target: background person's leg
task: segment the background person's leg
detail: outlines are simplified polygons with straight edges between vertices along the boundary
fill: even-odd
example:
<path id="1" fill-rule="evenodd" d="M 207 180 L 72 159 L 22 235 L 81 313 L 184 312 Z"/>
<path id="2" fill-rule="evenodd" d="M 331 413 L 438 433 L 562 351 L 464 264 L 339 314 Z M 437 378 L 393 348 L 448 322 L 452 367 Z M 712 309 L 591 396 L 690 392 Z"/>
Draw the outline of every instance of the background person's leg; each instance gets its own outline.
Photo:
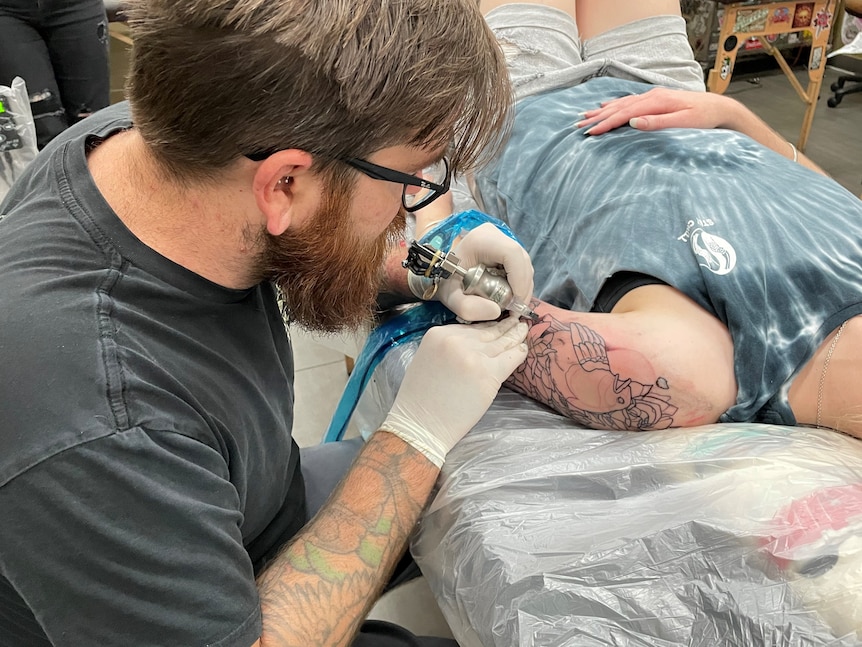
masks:
<path id="1" fill-rule="evenodd" d="M 110 75 L 108 45 L 108 24 L 103 0 L 79 0 L 75 2 L 55 2 L 43 23 L 43 31 L 63 104 L 69 123 L 73 123 L 108 105 L 110 101 Z"/>
<path id="2" fill-rule="evenodd" d="M 26 5 L 31 0 L 22 0 L 14 5 L 10 4 L 0 7 L 0 84 L 8 86 L 17 75 L 23 78 L 30 98 L 37 136 L 37 144 L 40 149 L 55 136 L 64 130 L 68 124 L 59 96 L 59 89 L 55 79 L 47 47 L 38 32 L 29 22 L 29 9 Z"/>
<path id="3" fill-rule="evenodd" d="M 619 26 L 638 20 L 655 16 L 670 15 L 681 16 L 681 12 L 679 0 L 576 0 L 576 12 L 579 32 L 584 41 Z"/>

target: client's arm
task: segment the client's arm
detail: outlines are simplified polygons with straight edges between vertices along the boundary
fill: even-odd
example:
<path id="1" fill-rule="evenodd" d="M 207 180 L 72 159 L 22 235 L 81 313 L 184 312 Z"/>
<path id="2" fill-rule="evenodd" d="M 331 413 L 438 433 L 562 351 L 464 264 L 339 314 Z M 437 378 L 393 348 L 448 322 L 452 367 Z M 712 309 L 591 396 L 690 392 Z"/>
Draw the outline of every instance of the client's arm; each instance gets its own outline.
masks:
<path id="1" fill-rule="evenodd" d="M 650 285 L 633 290 L 625 295 L 610 314 L 570 312 L 533 299 L 532 307 L 542 320 L 532 326 L 527 338 L 528 357 L 507 381 L 508 386 L 589 427 L 635 431 L 694 426 L 713 422 L 736 401 L 736 386 L 733 370 L 732 342 L 726 328 L 720 322 L 675 289 L 661 285 Z"/>
<path id="2" fill-rule="evenodd" d="M 778 153 L 791 159 L 795 158 L 802 165 L 823 175 L 827 175 L 824 171 L 741 103 L 731 98 L 719 94 L 656 88 L 643 94 L 627 96 L 604 103 L 600 108 L 586 112 L 578 127 L 593 126 L 588 130 L 588 135 L 599 135 L 627 124 L 639 130 L 651 131 L 667 128 L 722 128 L 740 132 Z"/>
<path id="3" fill-rule="evenodd" d="M 645 430 L 672 427 L 688 427 L 713 422 L 734 403 L 736 396 L 732 342 L 725 326 L 679 291 L 664 285 L 648 285 L 629 292 L 615 306 L 612 313 L 579 313 L 561 309 L 535 299 L 531 300 L 531 306 L 542 320 L 532 326 L 527 338 L 528 357 L 507 382 L 508 386 L 589 427 L 625 430 Z M 446 195 L 416 214 L 416 234 L 418 238 L 438 222 L 451 214 L 451 200 Z M 393 262 L 391 269 L 405 271 Z"/>

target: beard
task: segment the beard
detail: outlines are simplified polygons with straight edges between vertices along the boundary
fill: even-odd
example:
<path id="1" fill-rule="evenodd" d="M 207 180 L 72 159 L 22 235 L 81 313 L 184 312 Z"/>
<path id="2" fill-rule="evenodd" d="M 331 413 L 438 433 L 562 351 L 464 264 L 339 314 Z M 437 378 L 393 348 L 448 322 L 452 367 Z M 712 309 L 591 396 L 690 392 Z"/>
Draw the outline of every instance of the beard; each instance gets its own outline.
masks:
<path id="1" fill-rule="evenodd" d="M 332 179 L 320 208 L 311 220 L 300 229 L 274 237 L 263 229 L 263 248 L 258 272 L 262 280 L 272 280 L 281 293 L 286 320 L 313 331 L 328 333 L 357 328 L 372 319 L 382 276 L 383 263 L 390 249 L 403 235 L 406 224 L 406 213 L 402 207 L 384 232 L 374 239 L 364 241 L 355 230 L 349 217 L 352 184 L 344 180 Z"/>

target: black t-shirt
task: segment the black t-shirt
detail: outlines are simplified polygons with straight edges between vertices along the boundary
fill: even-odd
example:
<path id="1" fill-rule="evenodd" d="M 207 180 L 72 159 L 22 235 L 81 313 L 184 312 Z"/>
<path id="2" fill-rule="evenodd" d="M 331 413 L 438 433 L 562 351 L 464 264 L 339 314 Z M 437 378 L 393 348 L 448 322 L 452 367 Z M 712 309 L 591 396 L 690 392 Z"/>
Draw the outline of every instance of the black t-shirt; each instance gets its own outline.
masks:
<path id="1" fill-rule="evenodd" d="M 0 645 L 178 645 L 248 646 L 261 635 L 260 609 L 254 578 L 263 561 L 304 524 L 306 515 L 298 449 L 290 435 L 293 405 L 293 359 L 272 286 L 265 284 L 246 290 L 225 289 L 170 261 L 142 243 L 120 221 L 101 196 L 88 171 L 85 147 L 131 126 L 125 104 L 95 114 L 61 135 L 40 155 L 0 208 L 0 453 Z"/>

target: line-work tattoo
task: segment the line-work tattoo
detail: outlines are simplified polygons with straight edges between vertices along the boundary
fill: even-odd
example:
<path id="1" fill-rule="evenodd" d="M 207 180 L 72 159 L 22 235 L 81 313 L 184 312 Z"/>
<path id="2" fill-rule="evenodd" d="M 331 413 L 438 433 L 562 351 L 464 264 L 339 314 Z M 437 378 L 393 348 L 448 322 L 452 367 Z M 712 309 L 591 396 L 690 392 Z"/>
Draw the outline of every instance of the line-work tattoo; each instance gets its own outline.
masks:
<path id="1" fill-rule="evenodd" d="M 563 322 L 546 313 L 532 328 L 528 337 L 529 353 L 526 361 L 509 379 L 507 385 L 590 428 L 639 431 L 670 428 L 677 408 L 670 403 L 669 384 L 665 378 L 658 377 L 652 385 L 624 378 L 614 370 L 605 340 L 594 330 L 576 322 Z"/>

